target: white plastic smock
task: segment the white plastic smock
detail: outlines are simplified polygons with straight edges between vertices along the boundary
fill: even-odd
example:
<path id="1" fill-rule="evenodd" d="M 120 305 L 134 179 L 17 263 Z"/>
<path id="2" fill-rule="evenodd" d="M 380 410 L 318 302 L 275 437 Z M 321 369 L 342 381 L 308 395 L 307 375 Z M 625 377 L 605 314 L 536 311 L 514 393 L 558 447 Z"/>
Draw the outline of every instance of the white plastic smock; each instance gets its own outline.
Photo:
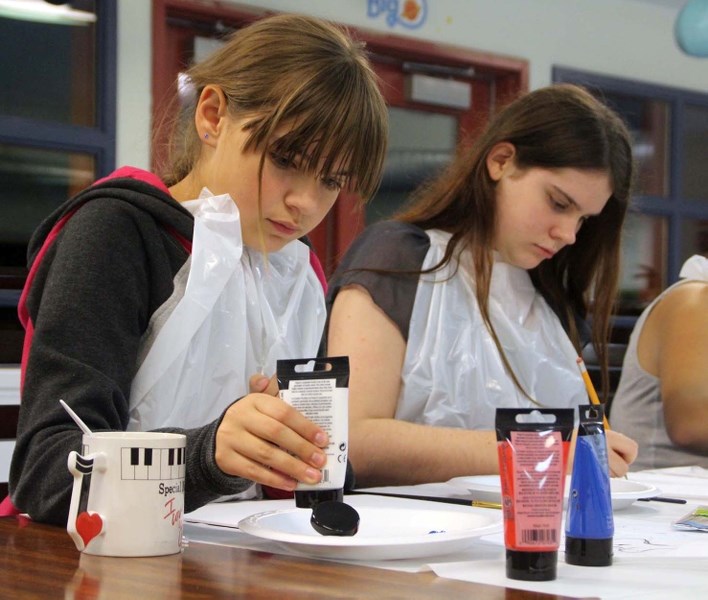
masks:
<path id="1" fill-rule="evenodd" d="M 680 279 L 703 281 L 708 282 L 708 258 L 701 255 L 694 255 L 687 259 L 684 263 L 679 274 Z"/>
<path id="2" fill-rule="evenodd" d="M 182 203 L 195 217 L 192 254 L 186 266 L 188 276 L 183 296 L 177 299 L 169 316 L 155 314 L 151 326 L 159 330 L 145 341 L 150 345 L 134 379 L 131 388 L 129 430 L 147 430 L 168 426 L 189 428 L 204 425 L 216 419 L 233 401 L 249 392 L 249 377 L 261 371 L 269 376 L 275 374 L 276 360 L 316 356 L 326 317 L 323 288 L 310 264 L 310 249 L 300 241 L 289 242 L 282 250 L 268 254 L 267 259 L 261 252 L 243 246 L 239 210 L 229 195 L 212 196 L 205 188 L 198 200 Z"/>
<path id="3" fill-rule="evenodd" d="M 495 344 L 483 321 L 474 293 L 473 271 L 470 252 L 463 252 L 457 272 L 453 262 L 433 273 L 421 275 L 412 313 L 396 418 L 416 423 L 471 429 L 493 429 L 496 407 L 535 407 L 517 388 L 507 373 Z M 543 407 L 570 408 L 590 402 L 576 362 L 577 353 L 557 317 L 533 285 L 527 271 L 496 260 L 493 267 L 489 303 L 490 317 L 505 354 L 522 386 Z M 430 247 L 422 266 L 423 270 L 436 265 L 443 255 L 451 234 L 429 229 Z"/>

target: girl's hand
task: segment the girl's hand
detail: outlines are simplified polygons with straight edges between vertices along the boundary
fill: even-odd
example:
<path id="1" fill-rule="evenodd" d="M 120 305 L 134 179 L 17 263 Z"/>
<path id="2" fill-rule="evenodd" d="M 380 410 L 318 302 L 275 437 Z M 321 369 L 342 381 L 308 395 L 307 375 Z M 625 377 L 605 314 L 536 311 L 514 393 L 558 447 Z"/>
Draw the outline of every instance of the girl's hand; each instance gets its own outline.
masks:
<path id="1" fill-rule="evenodd" d="M 328 445 L 328 436 L 322 429 L 303 416 L 300 412 L 277 397 L 264 393 L 251 393 L 233 404 L 228 408 L 216 433 L 215 459 L 218 466 L 224 473 L 249 479 L 258 483 L 289 491 L 293 491 L 298 482 L 311 484 L 320 482 L 321 477 L 320 469 L 326 464 L 326 456 L 322 449 Z M 271 389 L 272 379 L 265 389 Z"/>
<path id="2" fill-rule="evenodd" d="M 610 473 L 611 477 L 624 477 L 627 473 L 632 462 L 636 459 L 638 452 L 638 444 L 632 439 L 614 430 L 606 430 L 606 435 Z"/>
<path id="3" fill-rule="evenodd" d="M 638 444 L 632 439 L 616 431 L 607 428 L 605 432 L 608 454 L 608 462 L 611 477 L 623 477 L 628 473 L 630 464 L 636 459 L 638 451 Z M 573 433 L 568 463 L 568 475 L 572 474 L 573 463 L 578 430 L 575 428 Z"/>

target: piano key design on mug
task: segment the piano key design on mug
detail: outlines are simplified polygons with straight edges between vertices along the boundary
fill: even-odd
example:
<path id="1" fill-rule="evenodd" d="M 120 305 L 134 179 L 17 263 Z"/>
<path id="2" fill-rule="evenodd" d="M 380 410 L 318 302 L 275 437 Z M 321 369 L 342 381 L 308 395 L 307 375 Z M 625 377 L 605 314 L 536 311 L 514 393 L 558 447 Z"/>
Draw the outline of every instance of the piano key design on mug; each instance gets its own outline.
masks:
<path id="1" fill-rule="evenodd" d="M 121 452 L 121 480 L 148 480 L 179 479 L 185 477 L 186 455 L 186 448 L 157 448 L 135 447 L 122 447 Z M 93 468 L 93 459 L 87 459 L 78 454 L 76 461 L 77 468 L 89 481 Z M 89 448 L 85 443 L 82 447 L 82 454 L 89 454 Z M 88 482 L 85 487 L 89 487 Z"/>
<path id="2" fill-rule="evenodd" d="M 179 479 L 185 476 L 186 453 L 184 448 L 161 448 L 125 447 L 121 450 L 121 480 L 158 480 Z"/>

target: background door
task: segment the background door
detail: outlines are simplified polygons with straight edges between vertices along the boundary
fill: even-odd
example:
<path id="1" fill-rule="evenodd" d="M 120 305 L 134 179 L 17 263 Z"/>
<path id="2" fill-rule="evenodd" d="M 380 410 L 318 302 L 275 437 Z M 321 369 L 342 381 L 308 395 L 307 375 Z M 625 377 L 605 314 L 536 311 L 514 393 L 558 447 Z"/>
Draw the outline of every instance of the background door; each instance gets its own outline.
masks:
<path id="1" fill-rule="evenodd" d="M 328 277 L 332 273 L 343 253 L 365 225 L 388 216 L 403 204 L 414 187 L 448 163 L 457 145 L 473 139 L 475 131 L 499 105 L 528 87 L 528 63 L 524 60 L 495 56 L 409 38 L 365 32 L 351 28 L 352 35 L 366 42 L 375 69 L 381 80 L 383 94 L 390 109 L 390 142 L 381 189 L 366 207 L 356 195 L 343 193 L 325 220 L 309 235 Z M 200 58 L 200 48 L 209 48 L 208 40 L 218 40 L 230 32 L 266 14 L 230 9 L 219 6 L 202 6 L 178 0 L 153 0 L 153 75 L 154 122 L 158 126 L 164 119 L 164 105 L 181 71 Z M 161 135 L 157 130 L 153 157 L 158 160 Z"/>

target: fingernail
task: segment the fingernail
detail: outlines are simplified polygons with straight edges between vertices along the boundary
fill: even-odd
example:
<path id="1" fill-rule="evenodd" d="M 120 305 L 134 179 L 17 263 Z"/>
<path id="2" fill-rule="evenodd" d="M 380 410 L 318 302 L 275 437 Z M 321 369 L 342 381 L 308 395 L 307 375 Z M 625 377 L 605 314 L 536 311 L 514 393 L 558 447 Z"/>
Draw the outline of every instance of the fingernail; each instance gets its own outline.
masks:
<path id="1" fill-rule="evenodd" d="M 318 432 L 315 437 L 315 443 L 319 446 L 324 446 L 327 442 L 327 438 L 326 434 L 322 432 Z"/>
<path id="2" fill-rule="evenodd" d="M 326 462 L 326 457 L 323 453 L 319 452 L 314 452 L 311 458 L 311 462 L 317 466 L 323 466 Z"/>
<path id="3" fill-rule="evenodd" d="M 306 481 L 312 483 L 318 483 L 321 475 L 320 471 L 312 468 L 307 468 L 305 472 Z"/>

